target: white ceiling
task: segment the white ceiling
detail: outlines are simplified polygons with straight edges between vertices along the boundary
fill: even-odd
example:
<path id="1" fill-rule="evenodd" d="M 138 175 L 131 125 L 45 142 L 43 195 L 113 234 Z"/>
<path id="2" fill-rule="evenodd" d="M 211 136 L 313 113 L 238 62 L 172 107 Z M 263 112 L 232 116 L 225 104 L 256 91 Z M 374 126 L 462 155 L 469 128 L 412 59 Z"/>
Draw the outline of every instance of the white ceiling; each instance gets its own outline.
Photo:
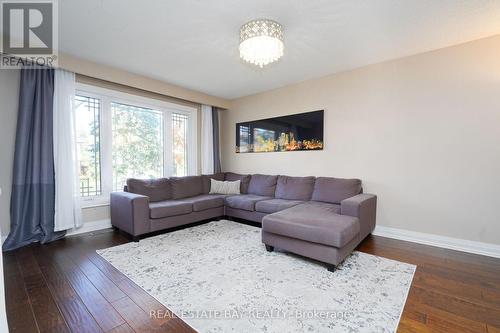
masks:
<path id="1" fill-rule="evenodd" d="M 162 0 L 61 0 L 59 4 L 60 48 L 62 52 L 224 98 L 231 99 L 279 87 L 308 79 L 460 43 L 500 33 L 500 0 Z M 263 69 L 246 64 L 239 59 L 238 50 L 239 27 L 247 21 L 260 17 L 273 19 L 283 24 L 285 31 L 285 55 L 279 62 Z"/>

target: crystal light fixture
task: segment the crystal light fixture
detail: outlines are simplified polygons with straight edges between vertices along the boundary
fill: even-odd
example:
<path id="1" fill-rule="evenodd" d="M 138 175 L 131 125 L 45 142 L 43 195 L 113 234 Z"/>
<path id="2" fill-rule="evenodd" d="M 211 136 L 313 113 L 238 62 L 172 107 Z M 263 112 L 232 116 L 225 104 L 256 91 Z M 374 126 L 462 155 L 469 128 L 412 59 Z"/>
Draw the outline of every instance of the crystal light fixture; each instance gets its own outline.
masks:
<path id="1" fill-rule="evenodd" d="M 245 23 L 240 29 L 240 47 L 239 45 L 240 57 L 245 61 L 254 64 L 262 68 L 264 66 L 277 60 L 283 56 L 284 45 L 283 42 L 283 29 L 281 24 L 272 20 L 266 19 L 258 19 Z"/>

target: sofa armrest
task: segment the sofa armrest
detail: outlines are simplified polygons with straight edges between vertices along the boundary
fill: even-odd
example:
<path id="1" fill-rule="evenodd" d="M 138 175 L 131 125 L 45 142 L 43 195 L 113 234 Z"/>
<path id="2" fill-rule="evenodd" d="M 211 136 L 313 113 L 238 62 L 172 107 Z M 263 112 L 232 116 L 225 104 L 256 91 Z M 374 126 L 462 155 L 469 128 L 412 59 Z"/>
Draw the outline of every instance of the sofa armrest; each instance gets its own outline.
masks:
<path id="1" fill-rule="evenodd" d="M 110 205 L 111 211 L 111 224 L 116 227 L 134 236 L 141 235 L 150 232 L 149 209 L 149 199 L 147 196 L 126 192 L 112 192 L 111 195 Z"/>
<path id="2" fill-rule="evenodd" d="M 375 227 L 376 221 L 376 216 L 377 196 L 372 194 L 360 194 L 341 201 L 341 214 L 350 216 L 358 218 L 360 223 L 360 234 L 361 240 L 363 239 L 371 233 Z"/>

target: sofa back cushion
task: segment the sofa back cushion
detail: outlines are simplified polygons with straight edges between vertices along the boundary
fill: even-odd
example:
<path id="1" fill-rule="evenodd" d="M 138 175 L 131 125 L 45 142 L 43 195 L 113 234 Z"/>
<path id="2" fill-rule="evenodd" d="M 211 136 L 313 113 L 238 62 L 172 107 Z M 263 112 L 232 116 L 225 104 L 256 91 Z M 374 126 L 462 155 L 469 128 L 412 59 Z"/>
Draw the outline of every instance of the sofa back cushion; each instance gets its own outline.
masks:
<path id="1" fill-rule="evenodd" d="M 165 178 L 153 179 L 140 179 L 129 178 L 127 181 L 127 191 L 133 193 L 148 196 L 150 202 L 155 202 L 172 199 L 171 186 L 169 179 Z"/>
<path id="2" fill-rule="evenodd" d="M 277 182 L 277 185 L 275 195 L 275 197 L 280 199 L 310 201 L 314 189 L 315 183 L 315 177 L 297 177 L 283 176 L 279 175 Z"/>
<path id="3" fill-rule="evenodd" d="M 247 194 L 249 184 L 251 175 L 244 175 L 230 172 L 226 172 L 228 173 L 225 173 L 225 181 L 234 181 L 241 180 L 240 191 L 243 194 Z"/>
<path id="4" fill-rule="evenodd" d="M 208 194 L 210 192 L 211 186 L 211 179 L 213 179 L 219 181 L 224 181 L 225 177 L 225 174 L 223 173 L 215 173 L 217 174 L 206 175 L 202 175 L 203 179 L 203 192 L 204 194 Z"/>
<path id="5" fill-rule="evenodd" d="M 192 197 L 203 193 L 203 176 L 188 176 L 186 177 L 174 177 L 170 178 L 171 185 L 172 191 L 172 199 L 179 199 L 188 197 Z"/>
<path id="6" fill-rule="evenodd" d="M 312 196 L 312 200 L 317 201 L 339 204 L 343 200 L 361 193 L 361 180 L 357 179 L 345 179 L 339 178 L 321 177 L 317 177 L 315 183 L 314 190 Z"/>
<path id="7" fill-rule="evenodd" d="M 270 175 L 255 174 L 251 176 L 248 188 L 248 193 L 263 196 L 267 196 L 274 197 L 278 176 Z"/>

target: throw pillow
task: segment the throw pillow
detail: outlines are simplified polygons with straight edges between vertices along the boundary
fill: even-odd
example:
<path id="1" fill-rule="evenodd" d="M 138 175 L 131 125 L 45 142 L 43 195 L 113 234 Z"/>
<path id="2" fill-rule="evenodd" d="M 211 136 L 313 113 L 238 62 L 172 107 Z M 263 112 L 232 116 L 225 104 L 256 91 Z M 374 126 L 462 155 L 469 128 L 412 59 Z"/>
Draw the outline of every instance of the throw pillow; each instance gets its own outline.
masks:
<path id="1" fill-rule="evenodd" d="M 211 183 L 210 190 L 209 194 L 227 194 L 225 195 L 234 194 L 240 194 L 240 186 L 241 182 L 240 180 L 234 181 L 218 181 L 214 179 L 211 179 Z"/>

